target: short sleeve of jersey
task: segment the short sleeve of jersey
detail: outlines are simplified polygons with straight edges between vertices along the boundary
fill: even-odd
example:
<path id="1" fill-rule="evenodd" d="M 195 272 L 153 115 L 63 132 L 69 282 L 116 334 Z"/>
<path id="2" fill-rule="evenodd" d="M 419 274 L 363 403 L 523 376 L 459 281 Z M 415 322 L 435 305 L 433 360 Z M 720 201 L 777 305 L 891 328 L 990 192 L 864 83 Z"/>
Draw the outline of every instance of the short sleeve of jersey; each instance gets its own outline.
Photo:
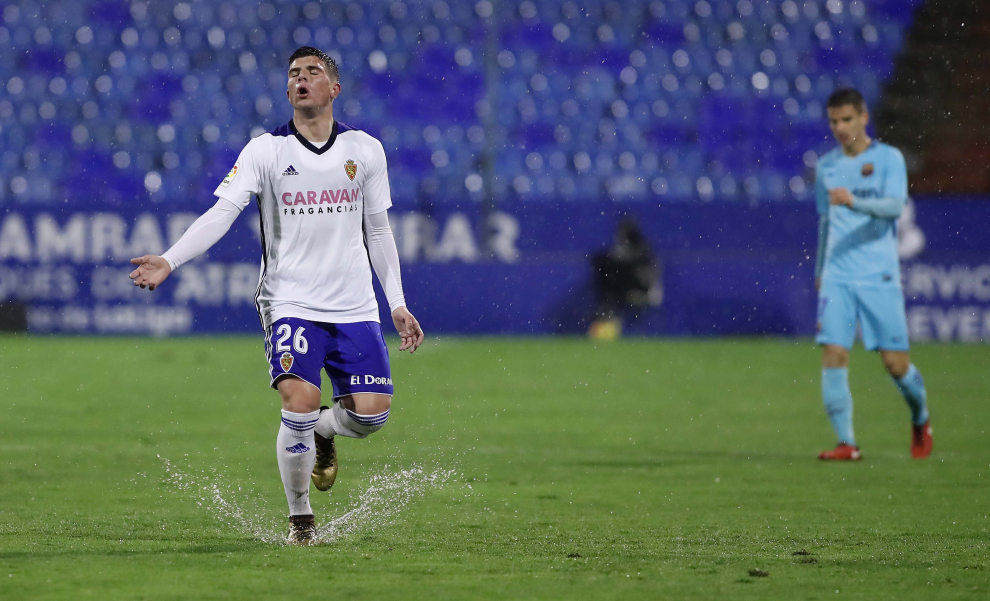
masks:
<path id="1" fill-rule="evenodd" d="M 392 206 L 385 153 L 380 141 L 373 139 L 369 160 L 369 173 L 365 182 L 364 193 L 364 213 L 369 215 L 379 213 L 386 210 Z"/>
<path id="2" fill-rule="evenodd" d="M 232 203 L 243 210 L 250 202 L 253 195 L 260 194 L 263 180 L 263 155 L 264 141 L 259 137 L 251 140 L 243 149 L 233 167 L 215 190 L 215 195 Z"/>

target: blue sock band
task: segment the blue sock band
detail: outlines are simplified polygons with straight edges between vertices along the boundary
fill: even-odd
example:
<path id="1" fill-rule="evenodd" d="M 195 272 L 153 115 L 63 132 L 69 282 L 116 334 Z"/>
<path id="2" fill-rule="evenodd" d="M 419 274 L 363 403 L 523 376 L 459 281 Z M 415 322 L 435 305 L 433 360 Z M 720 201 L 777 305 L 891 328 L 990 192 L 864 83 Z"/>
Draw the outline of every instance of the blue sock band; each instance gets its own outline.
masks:
<path id="1" fill-rule="evenodd" d="M 852 422 L 853 404 L 848 382 L 848 368 L 823 368 L 822 373 L 822 396 L 825 408 L 833 428 L 839 441 L 852 445 L 856 445 L 853 431 Z"/>
<path id="2" fill-rule="evenodd" d="M 928 421 L 929 417 L 927 406 L 927 394 L 922 376 L 917 368 L 911 363 L 906 374 L 899 380 L 893 380 L 904 397 L 911 410 L 911 417 L 913 425 L 922 425 Z"/>

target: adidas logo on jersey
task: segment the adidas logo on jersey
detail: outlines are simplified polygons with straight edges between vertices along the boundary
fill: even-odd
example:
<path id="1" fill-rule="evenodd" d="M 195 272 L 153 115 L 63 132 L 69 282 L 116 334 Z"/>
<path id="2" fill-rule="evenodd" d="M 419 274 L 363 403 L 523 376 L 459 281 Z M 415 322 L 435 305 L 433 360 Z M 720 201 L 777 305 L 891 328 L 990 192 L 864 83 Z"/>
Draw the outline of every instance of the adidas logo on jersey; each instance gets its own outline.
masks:
<path id="1" fill-rule="evenodd" d="M 291 164 L 282 174 L 284 176 L 294 175 L 298 175 L 299 174 L 294 168 Z"/>

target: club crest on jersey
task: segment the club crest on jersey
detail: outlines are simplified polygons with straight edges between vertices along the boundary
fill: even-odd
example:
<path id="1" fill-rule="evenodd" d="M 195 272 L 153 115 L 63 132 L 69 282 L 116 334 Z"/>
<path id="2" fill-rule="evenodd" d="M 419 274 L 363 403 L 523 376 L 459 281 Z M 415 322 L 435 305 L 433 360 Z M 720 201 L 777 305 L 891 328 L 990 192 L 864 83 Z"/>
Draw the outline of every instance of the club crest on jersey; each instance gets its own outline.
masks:
<path id="1" fill-rule="evenodd" d="M 284 372 L 288 372 L 291 368 L 293 364 L 294 360 L 293 356 L 289 352 L 284 352 L 280 358 L 280 364 Z"/>
<path id="2" fill-rule="evenodd" d="M 866 163 L 862 166 L 861 173 L 863 177 L 867 177 L 871 176 L 874 172 L 874 165 L 871 163 Z"/>
<path id="3" fill-rule="evenodd" d="M 352 159 L 348 159 L 345 164 L 344 167 L 345 172 L 351 181 L 355 181 L 354 180 L 356 176 L 358 167 L 356 163 Z"/>
<path id="4" fill-rule="evenodd" d="M 239 167 L 239 163 L 235 162 L 235 164 L 231 170 L 228 173 L 222 182 L 221 185 L 225 187 L 229 185 L 233 179 L 235 177 Z"/>

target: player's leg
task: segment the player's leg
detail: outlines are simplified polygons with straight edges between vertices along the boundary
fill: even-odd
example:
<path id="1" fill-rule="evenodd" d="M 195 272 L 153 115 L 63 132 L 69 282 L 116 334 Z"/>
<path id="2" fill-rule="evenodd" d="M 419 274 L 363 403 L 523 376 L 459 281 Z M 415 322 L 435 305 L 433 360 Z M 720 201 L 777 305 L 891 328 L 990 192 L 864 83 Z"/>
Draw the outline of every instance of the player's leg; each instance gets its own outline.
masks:
<path id="1" fill-rule="evenodd" d="M 388 354 L 380 324 L 373 322 L 330 325 L 331 349 L 326 358 L 325 368 L 333 384 L 335 396 L 333 407 L 322 407 L 316 427 L 317 461 L 313 471 L 313 483 L 321 490 L 328 490 L 335 480 L 338 467 L 334 437 L 338 435 L 353 438 L 364 438 L 382 428 L 388 420 L 393 389 Z"/>
<path id="2" fill-rule="evenodd" d="M 838 442 L 835 452 L 839 455 L 850 455 L 848 459 L 858 459 L 858 453 L 853 453 L 851 449 L 857 449 L 853 426 L 853 403 L 848 378 L 848 367 L 849 353 L 847 348 L 832 344 L 824 344 L 822 354 L 822 378 L 821 382 L 823 403 Z M 839 459 L 848 457 L 828 455 L 833 451 L 826 451 L 819 455 L 823 459 Z"/>
<path id="3" fill-rule="evenodd" d="M 848 380 L 848 350 L 853 344 L 856 328 L 856 307 L 855 300 L 847 286 L 826 281 L 822 284 L 819 300 L 819 314 L 817 342 L 822 345 L 822 368 L 821 387 L 823 404 L 838 441 L 836 448 L 820 453 L 819 459 L 856 460 L 860 457 L 853 430 L 853 402 Z"/>
<path id="4" fill-rule="evenodd" d="M 336 398 L 332 407 L 320 407 L 320 416 L 314 435 L 316 450 L 316 459 L 312 472 L 312 481 L 319 490 L 326 491 L 335 483 L 339 467 L 335 438 L 337 435 L 354 438 L 364 438 L 382 428 L 388 419 L 391 398 L 388 394 L 356 393 Z"/>
<path id="5" fill-rule="evenodd" d="M 282 377 L 277 385 L 282 401 L 282 419 L 277 438 L 276 450 L 279 469 L 289 508 L 290 529 L 289 542 L 296 544 L 311 544 L 315 536 L 315 521 L 309 495 L 310 477 L 316 459 L 314 429 L 319 416 L 320 392 L 318 388 L 294 376 Z"/>
<path id="6" fill-rule="evenodd" d="M 353 393 L 336 398 L 334 406 L 321 412 L 317 430 L 322 436 L 324 431 L 331 436 L 338 435 L 354 438 L 364 438 L 381 429 L 387 421 L 391 404 L 391 395 L 375 393 Z"/>
<path id="7" fill-rule="evenodd" d="M 879 350 L 884 365 L 906 402 L 910 410 L 912 428 L 910 455 L 915 458 L 926 458 L 931 454 L 933 443 L 927 401 L 927 393 L 922 375 L 918 369 L 910 360 L 907 323 L 902 289 L 892 282 L 888 285 L 865 287 L 860 294 L 862 298 L 864 343 L 870 349 Z"/>
<path id="8" fill-rule="evenodd" d="M 884 365 L 902 394 L 910 409 L 912 425 L 916 427 L 924 426 L 930 420 L 927 404 L 927 393 L 921 372 L 910 360 L 909 352 L 880 350 L 880 352 Z"/>
<path id="9" fill-rule="evenodd" d="M 319 417 L 320 397 L 320 371 L 323 361 L 326 334 L 310 321 L 287 317 L 273 324 L 267 343 L 273 387 L 279 392 L 282 404 L 280 425 L 277 437 L 276 452 L 279 469 L 289 509 L 290 521 L 289 543 L 312 544 L 315 534 L 315 524 L 309 496 L 310 476 L 316 459 L 314 429 Z"/>
<path id="10" fill-rule="evenodd" d="M 337 435 L 355 438 L 364 438 L 382 428 L 388 419 L 393 389 L 388 352 L 380 325 L 376 322 L 357 322 L 359 323 L 334 324 L 331 328 L 334 349 L 327 356 L 325 367 L 333 382 L 335 397 L 334 406 L 321 412 L 316 432 L 325 437 Z"/>

